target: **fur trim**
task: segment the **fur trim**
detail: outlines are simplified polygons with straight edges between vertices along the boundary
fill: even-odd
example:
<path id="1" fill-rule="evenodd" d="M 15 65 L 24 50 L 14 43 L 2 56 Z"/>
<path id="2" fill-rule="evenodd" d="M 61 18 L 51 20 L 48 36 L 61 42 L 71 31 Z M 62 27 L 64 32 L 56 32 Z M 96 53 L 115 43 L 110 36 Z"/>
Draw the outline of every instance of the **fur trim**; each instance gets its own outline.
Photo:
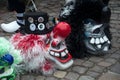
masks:
<path id="1" fill-rule="evenodd" d="M 45 41 L 43 37 L 39 35 L 30 34 L 24 35 L 23 35 L 19 33 L 18 33 L 14 35 L 13 35 L 10 41 L 11 41 L 11 42 L 15 48 L 21 51 L 21 55 L 25 64 L 26 68 L 26 70 L 38 69 L 45 64 L 45 62 L 49 55 L 47 53 L 45 49 L 46 47 Z"/>

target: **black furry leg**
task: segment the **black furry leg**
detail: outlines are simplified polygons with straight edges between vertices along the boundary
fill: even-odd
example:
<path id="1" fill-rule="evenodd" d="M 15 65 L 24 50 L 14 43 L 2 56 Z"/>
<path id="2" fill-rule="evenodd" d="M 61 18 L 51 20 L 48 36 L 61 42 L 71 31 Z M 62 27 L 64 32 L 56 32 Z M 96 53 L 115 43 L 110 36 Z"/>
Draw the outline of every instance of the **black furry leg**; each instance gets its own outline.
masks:
<path id="1" fill-rule="evenodd" d="M 66 41 L 67 47 L 69 51 L 73 58 L 82 58 L 86 57 L 87 54 L 83 53 L 85 52 L 85 45 L 83 41 L 83 33 L 82 29 L 76 29 L 75 32 L 72 28 L 72 31 L 70 35 L 66 38 Z M 73 27 L 73 26 L 72 25 L 72 27 Z M 75 27 L 75 26 L 74 25 L 74 27 Z"/>
<path id="2" fill-rule="evenodd" d="M 102 0 L 104 4 L 108 5 L 110 0 Z"/>
<path id="3" fill-rule="evenodd" d="M 101 15 L 102 13 L 101 19 L 101 23 L 109 23 L 110 22 L 111 12 L 110 8 L 108 6 L 104 6 L 106 7 L 103 7 L 102 11 Z"/>
<path id="4" fill-rule="evenodd" d="M 101 22 L 102 23 L 106 26 L 104 30 L 104 31 L 111 42 L 112 37 L 111 36 L 110 27 L 110 23 L 111 11 L 109 7 L 107 6 L 105 6 L 102 10 L 102 15 L 101 19 L 102 17 Z"/>

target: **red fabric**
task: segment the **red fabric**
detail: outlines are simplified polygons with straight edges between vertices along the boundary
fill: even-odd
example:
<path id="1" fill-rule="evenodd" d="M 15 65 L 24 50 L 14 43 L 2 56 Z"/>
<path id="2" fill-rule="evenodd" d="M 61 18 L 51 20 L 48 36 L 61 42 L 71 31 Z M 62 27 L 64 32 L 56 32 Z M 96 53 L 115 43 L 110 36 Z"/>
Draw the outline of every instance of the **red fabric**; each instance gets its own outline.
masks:
<path id="1" fill-rule="evenodd" d="M 48 71 L 52 69 L 52 65 L 51 62 L 50 62 L 46 60 L 46 62 L 43 67 L 44 69 L 44 71 Z"/>
<path id="2" fill-rule="evenodd" d="M 11 40 L 13 45 L 15 46 L 15 48 L 20 50 L 24 52 L 22 53 L 26 53 L 28 50 L 32 50 L 32 48 L 36 45 L 40 46 L 42 48 L 46 47 L 45 46 L 45 42 L 41 39 L 40 35 L 28 34 L 30 35 L 23 35 L 19 33 L 18 33 L 14 35 Z"/>

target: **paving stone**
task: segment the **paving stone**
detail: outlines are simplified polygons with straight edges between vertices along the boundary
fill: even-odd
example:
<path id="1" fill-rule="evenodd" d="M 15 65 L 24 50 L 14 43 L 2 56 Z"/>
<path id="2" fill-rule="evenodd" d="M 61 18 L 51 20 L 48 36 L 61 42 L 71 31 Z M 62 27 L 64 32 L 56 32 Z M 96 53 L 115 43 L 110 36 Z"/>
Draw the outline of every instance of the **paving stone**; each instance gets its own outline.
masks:
<path id="1" fill-rule="evenodd" d="M 21 80 L 34 80 L 36 78 L 34 76 L 30 75 L 23 75 L 21 78 Z"/>
<path id="2" fill-rule="evenodd" d="M 113 54 L 109 57 L 111 57 L 116 59 L 120 59 L 120 54 L 115 54 L 117 53 Z"/>
<path id="3" fill-rule="evenodd" d="M 117 30 L 115 31 L 119 33 L 118 29 L 120 29 L 119 24 L 117 24 L 112 27 Z"/>
<path id="4" fill-rule="evenodd" d="M 37 76 L 35 80 L 45 80 L 45 76 L 39 76 L 41 75 Z"/>
<path id="5" fill-rule="evenodd" d="M 67 69 L 66 68 L 66 72 L 67 70 L 68 72 L 72 70 L 72 66 Z"/>
<path id="6" fill-rule="evenodd" d="M 115 53 L 117 50 L 117 48 L 113 48 L 113 47 L 107 52 L 111 54 L 111 53 Z M 108 55 L 108 54 L 107 53 L 107 55 Z"/>
<path id="7" fill-rule="evenodd" d="M 118 15 L 114 14 L 112 14 L 111 17 L 111 19 L 116 19 L 114 20 L 118 19 Z"/>
<path id="8" fill-rule="evenodd" d="M 107 62 L 103 61 L 101 62 L 100 62 L 97 64 L 104 67 L 108 67 L 112 65 L 112 63 Z"/>
<path id="9" fill-rule="evenodd" d="M 110 22 L 114 24 L 118 24 L 120 22 L 117 20 L 111 20 Z"/>
<path id="10" fill-rule="evenodd" d="M 111 54 L 112 54 L 114 53 L 110 53 L 106 54 L 100 57 L 103 59 L 102 61 L 99 62 L 105 61 L 104 60 L 105 59 L 111 56 Z"/>
<path id="11" fill-rule="evenodd" d="M 82 65 L 86 67 L 90 67 L 89 68 L 93 66 L 95 64 L 93 62 L 87 61 L 82 64 Z"/>
<path id="12" fill-rule="evenodd" d="M 120 44 L 119 44 L 115 42 L 111 44 L 113 45 L 112 46 L 116 48 L 118 48 L 120 45 Z M 115 36 L 116 36 L 116 35 L 115 34 Z"/>
<path id="13" fill-rule="evenodd" d="M 97 63 L 103 60 L 103 58 L 97 57 L 91 57 L 89 60 L 93 62 Z"/>
<path id="14" fill-rule="evenodd" d="M 62 80 L 70 80 L 65 78 L 63 79 L 59 79 Z"/>
<path id="15" fill-rule="evenodd" d="M 77 80 L 95 80 L 95 78 L 93 78 L 90 76 L 82 76 Z"/>
<path id="16" fill-rule="evenodd" d="M 86 73 L 89 77 L 90 76 L 94 78 L 98 78 L 96 77 L 100 76 L 100 73 L 98 73 L 93 71 L 89 71 Z"/>
<path id="17" fill-rule="evenodd" d="M 117 73 L 119 73 L 120 75 L 120 63 L 119 63 L 115 64 L 115 65 L 111 67 L 111 71 Z"/>
<path id="18" fill-rule="evenodd" d="M 114 64 L 118 61 L 116 59 L 112 58 L 109 58 L 105 59 L 105 61 L 110 63 Z"/>
<path id="19" fill-rule="evenodd" d="M 113 27 L 113 28 L 110 29 L 112 33 L 116 33 L 117 29 Z"/>
<path id="20" fill-rule="evenodd" d="M 57 78 L 53 77 L 46 77 L 46 79 L 44 80 L 59 80 Z"/>
<path id="21" fill-rule="evenodd" d="M 15 18 L 11 17 L 10 16 L 7 20 L 7 22 L 10 22 L 16 20 Z"/>
<path id="22" fill-rule="evenodd" d="M 70 72 L 66 75 L 65 79 L 72 80 L 77 80 L 79 76 L 80 75 L 74 72 Z"/>
<path id="23" fill-rule="evenodd" d="M 120 43 L 120 39 L 119 37 L 117 42 Z"/>
<path id="24" fill-rule="evenodd" d="M 102 73 L 104 71 L 105 67 L 99 66 L 95 65 L 97 66 L 95 66 L 89 70 L 94 71 L 100 73 Z"/>
<path id="25" fill-rule="evenodd" d="M 63 71 L 57 71 L 54 73 L 54 77 L 60 78 L 64 78 L 66 76 L 67 72 Z"/>
<path id="26" fill-rule="evenodd" d="M 112 37 L 115 37 L 111 40 L 112 46 L 113 48 L 117 48 L 113 46 L 114 42 L 117 42 L 118 38 L 114 36 L 116 34 L 114 33 L 113 32 Z M 111 49 L 110 51 L 112 51 Z"/>
<path id="27" fill-rule="evenodd" d="M 1 19 L 0 22 L 1 23 L 3 23 L 5 21 Z"/>
<path id="28" fill-rule="evenodd" d="M 80 65 L 84 62 L 86 62 L 84 60 L 80 59 L 75 59 L 73 65 Z"/>
<path id="29" fill-rule="evenodd" d="M 3 37 L 6 35 L 3 33 L 1 33 L 0 36 Z"/>
<path id="30" fill-rule="evenodd" d="M 88 69 L 88 68 L 78 66 L 74 66 L 72 70 L 80 74 L 84 74 Z"/>
<path id="31" fill-rule="evenodd" d="M 48 15 L 53 16 L 57 16 L 56 13 L 51 13 Z"/>
<path id="32" fill-rule="evenodd" d="M 109 72 L 104 74 L 97 80 L 120 80 L 120 74 L 118 74 L 111 72 Z"/>
<path id="33" fill-rule="evenodd" d="M 120 11 L 116 10 L 114 10 L 114 13 L 116 13 L 120 14 Z"/>
<path id="34" fill-rule="evenodd" d="M 119 36 L 119 32 L 117 30 L 116 32 L 111 35 L 115 38 L 118 38 Z M 116 40 L 116 42 L 112 42 L 112 47 L 118 48 L 116 47 L 120 45 Z M 117 44 L 117 45 L 116 46 L 116 44 Z"/>
<path id="35" fill-rule="evenodd" d="M 110 26 L 111 26 L 110 30 L 111 32 L 113 28 L 114 29 L 116 25 L 117 24 L 112 24 L 111 22 Z M 113 33 L 113 32 L 112 31 L 112 33 Z"/>

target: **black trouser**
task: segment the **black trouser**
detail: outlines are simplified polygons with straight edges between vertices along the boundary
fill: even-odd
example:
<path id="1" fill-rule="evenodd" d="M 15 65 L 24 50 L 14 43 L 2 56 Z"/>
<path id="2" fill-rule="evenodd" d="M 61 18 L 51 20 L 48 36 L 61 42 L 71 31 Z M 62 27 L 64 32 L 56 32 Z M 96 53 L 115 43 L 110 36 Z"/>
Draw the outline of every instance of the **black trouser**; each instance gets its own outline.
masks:
<path id="1" fill-rule="evenodd" d="M 8 0 L 8 5 L 10 9 L 14 10 L 18 13 L 22 13 L 25 12 L 25 1 L 23 0 Z"/>
<path id="2" fill-rule="evenodd" d="M 101 0 L 105 3 L 104 4 L 108 5 L 108 4 L 110 0 Z"/>

